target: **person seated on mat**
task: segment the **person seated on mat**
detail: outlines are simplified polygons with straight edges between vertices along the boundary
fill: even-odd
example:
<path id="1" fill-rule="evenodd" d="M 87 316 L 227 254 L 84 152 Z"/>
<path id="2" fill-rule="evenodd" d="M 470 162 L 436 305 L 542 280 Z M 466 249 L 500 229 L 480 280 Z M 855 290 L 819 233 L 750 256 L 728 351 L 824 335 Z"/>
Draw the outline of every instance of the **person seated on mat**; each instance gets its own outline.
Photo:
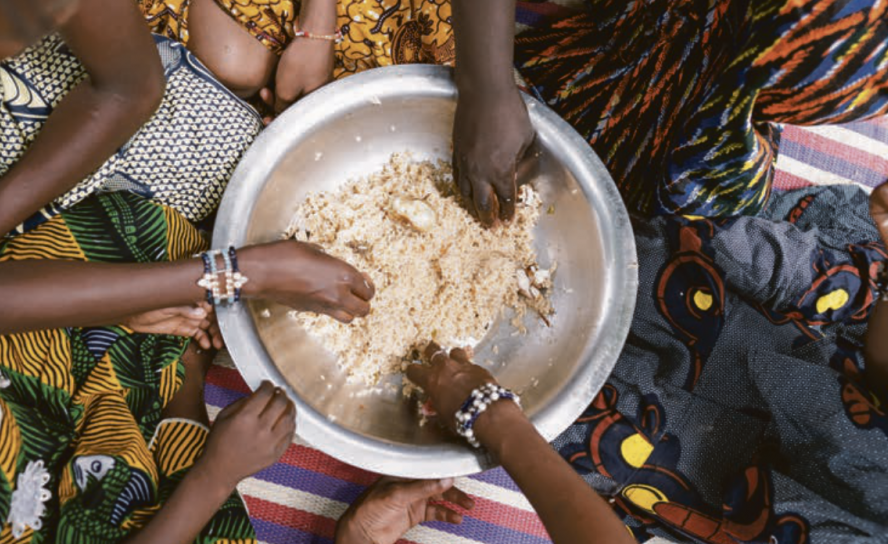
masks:
<path id="1" fill-rule="evenodd" d="M 11 236 L 22 234 L 98 192 L 127 191 L 172 208 L 194 223 L 205 219 L 215 210 L 236 164 L 262 125 L 254 110 L 227 91 L 182 47 L 167 39 L 150 36 L 135 3 L 100 0 L 62 0 L 47 2 L 0 1 L 0 89 L 7 98 L 0 103 L 0 128 L 4 134 L 0 154 L 0 234 Z M 167 308 L 127 318 L 126 323 L 146 332 L 164 332 L 195 337 L 204 349 L 221 346 L 219 336 L 208 334 L 213 310 L 206 304 Z M 106 32 L 106 24 L 121 32 Z"/>
<path id="2" fill-rule="evenodd" d="M 193 305 L 207 296 L 204 286 L 217 282 L 224 303 L 230 300 L 223 257 L 214 257 L 221 274 L 206 274 L 203 259 L 190 257 L 204 245 L 195 229 L 172 210 L 123 192 L 91 197 L 32 230 L 0 245 L 0 297 L 6 309 L 0 313 L 0 440 L 6 461 L 0 467 L 0 535 L 25 542 L 54 535 L 63 542 L 126 541 L 139 542 L 211 542 L 225 538 L 248 542 L 255 538 L 247 513 L 233 489 L 239 480 L 274 462 L 291 442 L 295 413 L 283 394 L 273 398 L 268 387 L 259 390 L 250 400 L 225 410 L 209 430 L 203 397 L 203 380 L 212 356 L 184 337 L 125 324 L 128 316 L 157 309 Z M 268 298 L 295 308 L 325 313 L 345 322 L 366 313 L 374 288 L 349 266 L 303 244 L 289 241 L 245 248 L 230 256 L 246 279 L 240 296 Z M 121 264 L 132 252 L 160 259 L 156 263 Z M 129 240 L 124 249 L 116 245 L 121 237 Z M 165 331 L 169 324 L 159 323 L 153 326 Z M 219 332 L 208 326 L 211 337 Z"/>
<path id="3" fill-rule="evenodd" d="M 293 102 L 330 81 L 374 67 L 414 63 L 456 65 L 455 78 L 459 93 L 453 136 L 454 142 L 453 162 L 460 190 L 486 226 L 514 217 L 517 167 L 535 138 L 512 68 L 516 0 L 419 0 L 408 2 L 397 0 L 314 0 L 269 2 L 265 0 L 137 0 L 152 31 L 182 42 L 227 86 L 244 99 L 258 93 L 274 115 L 282 111 Z"/>
<path id="4" fill-rule="evenodd" d="M 633 543 L 634 539 L 609 506 L 540 435 L 508 391 L 499 387 L 488 371 L 470 361 L 465 351 L 459 348 L 447 352 L 432 342 L 425 351 L 425 357 L 430 360 L 430 366 L 412 365 L 407 368 L 407 377 L 427 393 L 433 408 L 452 432 L 457 432 L 456 423 L 466 399 L 481 393 L 492 399 L 469 428 L 468 440 L 478 446 L 483 446 L 510 475 L 539 515 L 553 542 L 557 544 L 594 543 L 608 544 Z M 409 481 L 383 477 L 367 490 L 346 512 L 337 523 L 335 542 L 339 544 L 394 544 L 410 527 L 426 521 L 462 522 L 462 515 L 456 507 L 469 511 L 475 506 L 471 498 L 455 487 L 453 479 Z"/>
<path id="5" fill-rule="evenodd" d="M 870 194 L 851 186 L 817 187 L 774 194 L 763 216 L 717 220 L 664 217 L 634 222 L 640 287 L 628 339 L 604 387 L 582 415 L 552 442 L 560 464 L 537 437 L 510 400 L 495 401 L 477 420 L 473 436 L 493 453 L 527 494 L 556 543 L 570 524 L 593 519 L 606 526 L 599 502 L 586 502 L 578 488 L 572 498 L 564 467 L 569 464 L 607 503 L 640 543 L 656 538 L 671 542 L 813 544 L 822 542 L 881 541 L 888 515 L 888 349 L 888 183 Z M 341 537 L 367 532 L 388 543 L 399 535 L 383 532 L 377 520 L 392 520 L 401 529 L 421 519 L 460 520 L 458 515 L 424 500 L 430 494 L 465 508 L 470 503 L 458 491 L 441 492 L 453 483 L 403 484 L 385 480 L 347 513 L 338 526 Z M 468 391 L 490 377 L 479 368 L 468 365 L 463 352 L 435 353 L 432 366 L 408 366 L 408 377 L 427 391 L 444 424 L 452 429 Z M 575 519 L 554 527 L 543 500 L 558 501 Z M 584 534 L 591 539 L 603 529 L 595 528 Z M 541 488 L 531 479 L 546 476 Z"/>
<path id="6" fill-rule="evenodd" d="M 248 400 L 224 411 L 210 429 L 203 399 L 203 381 L 212 356 L 183 337 L 122 325 L 130 315 L 163 308 L 192 305 L 208 296 L 204 286 L 216 282 L 224 304 L 237 296 L 225 278 L 226 262 L 214 256 L 220 274 L 206 274 L 203 259 L 189 258 L 204 245 L 195 229 L 172 210 L 125 193 L 91 197 L 26 233 L 0 245 L 0 297 L 6 309 L 0 313 L 0 435 L 5 461 L 0 467 L 0 535 L 23 541 L 54 536 L 65 542 L 123 541 L 140 542 L 213 542 L 223 538 L 250 542 L 255 536 L 243 504 L 233 492 L 238 481 L 278 459 L 292 439 L 295 412 L 285 396 L 263 387 Z M 268 298 L 298 309 L 326 313 L 345 322 L 367 313 L 374 288 L 349 266 L 303 244 L 289 241 L 245 248 L 230 256 L 246 279 L 240 296 Z M 157 263 L 122 264 L 128 250 L 161 258 Z M 115 245 L 121 237 L 129 238 L 125 249 Z"/>
<path id="7" fill-rule="evenodd" d="M 154 43 L 142 24 L 136 6 L 111 0 L 61 0 L 57 2 L 31 2 L 19 0 L 3 0 L 0 4 L 1 31 L 0 58 L 4 60 L 0 73 L 0 86 L 5 94 L 0 121 L 4 136 L 0 157 L 0 235 L 5 235 L 95 171 L 146 123 L 161 103 L 165 85 L 163 67 Z M 47 33 L 56 30 L 60 33 L 54 46 L 60 47 L 63 39 L 66 52 L 44 57 L 45 64 L 26 62 L 27 56 L 15 58 L 27 46 L 36 46 Z M 67 60 L 74 51 L 80 61 L 76 66 Z M 116 32 L 107 32 L 107 25 L 113 26 Z"/>
<path id="8" fill-rule="evenodd" d="M 47 208 L 23 222 L 27 209 L 43 206 L 15 182 L 9 191 L 0 191 L 0 225 L 11 234 L 0 239 L 0 411 L 0 540 L 22 542 L 54 540 L 62 542 L 213 542 L 220 539 L 251 541 L 255 537 L 241 500 L 232 492 L 237 481 L 277 460 L 292 438 L 295 413 L 286 397 L 267 384 L 249 398 L 223 411 L 210 432 L 201 391 L 210 351 L 201 352 L 188 337 L 194 335 L 205 347 L 220 346 L 220 336 L 205 314 L 183 316 L 171 309 L 232 303 L 240 297 L 264 297 L 295 308 L 323 312 L 345 322 L 367 313 L 374 286 L 353 268 L 304 244 L 280 242 L 196 257 L 207 245 L 195 227 L 178 210 L 137 194 L 138 183 L 116 193 L 100 183 L 86 187 L 69 202 Z M 26 171 L 35 188 L 75 186 L 84 163 L 57 163 L 44 142 L 55 143 L 60 156 L 92 139 L 64 125 L 80 114 L 64 104 L 90 103 L 91 88 L 76 87 L 51 114 L 49 97 L 59 99 L 57 82 L 79 73 L 68 48 L 52 35 L 0 64 L 0 85 L 7 99 L 0 105 L 5 147 L 3 184 Z M 78 21 L 92 1 L 20 2 L 0 0 L 0 52 L 10 56 L 43 34 Z M 174 147 L 178 141 L 159 131 L 151 136 L 141 132 L 111 158 L 90 180 L 135 180 L 163 154 L 151 146 L 159 139 Z M 173 48 L 164 49 L 170 77 L 208 93 L 217 87 Z M 236 99 L 217 94 L 189 94 L 185 88 L 179 102 L 242 108 Z M 226 176 L 211 160 L 191 162 L 181 176 L 212 180 Z M 100 16 L 107 20 L 131 4 L 110 2 Z M 89 118 L 86 126 L 95 128 L 101 141 L 117 128 L 98 129 L 102 121 Z M 171 117 L 156 114 L 148 126 L 169 127 Z M 108 33 L 94 29 L 81 39 L 102 41 Z M 27 152 L 10 144 L 21 139 L 34 142 Z M 172 193 L 163 196 L 179 206 L 189 201 Z M 242 140 L 220 155 L 237 156 Z M 232 121 L 244 109 L 223 109 Z M 100 62 L 105 52 L 89 47 Z M 46 130 L 34 137 L 46 116 Z M 146 33 L 136 13 L 136 29 Z M 44 159 L 42 164 L 28 158 L 36 155 Z"/>
<path id="9" fill-rule="evenodd" d="M 844 123 L 888 114 L 888 63 L 884 59 L 888 38 L 888 6 L 878 0 L 770 0 L 762 3 L 739 0 L 694 1 L 650 0 L 641 3 L 585 0 L 580 8 L 555 17 L 520 35 L 515 46 L 515 65 L 531 91 L 572 125 L 592 146 L 619 187 L 629 210 L 644 215 L 676 214 L 715 217 L 760 214 L 771 192 L 782 124 L 813 125 Z M 507 33 L 501 26 L 489 25 L 490 33 Z"/>
<path id="10" fill-rule="evenodd" d="M 193 222 L 203 221 L 217 208 L 225 187 L 241 157 L 261 129 L 261 120 L 252 108 L 227 90 L 191 55 L 177 42 L 148 33 L 135 3 L 106 0 L 59 0 L 49 3 L 6 0 L 0 4 L 3 41 L 0 45 L 0 87 L 7 98 L 0 103 L 0 127 L 3 133 L 3 145 L 0 149 L 0 235 L 20 233 L 98 192 L 127 191 L 171 207 Z M 107 32 L 109 25 L 119 31 Z"/>

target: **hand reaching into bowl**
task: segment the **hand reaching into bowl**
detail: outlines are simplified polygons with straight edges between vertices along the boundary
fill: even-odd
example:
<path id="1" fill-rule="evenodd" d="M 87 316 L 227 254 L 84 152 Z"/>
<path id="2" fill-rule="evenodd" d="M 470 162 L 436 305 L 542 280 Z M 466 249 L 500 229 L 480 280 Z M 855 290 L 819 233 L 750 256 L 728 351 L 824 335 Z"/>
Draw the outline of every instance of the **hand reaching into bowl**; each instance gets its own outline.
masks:
<path id="1" fill-rule="evenodd" d="M 442 415 L 440 422 L 448 428 L 451 432 L 455 432 L 455 418 L 451 417 L 458 410 L 473 390 L 486 384 L 497 383 L 487 370 L 471 362 L 466 351 L 458 348 L 448 352 L 432 341 L 424 351 L 424 358 L 431 362 L 431 366 L 413 365 L 407 368 L 407 377 L 422 388 L 428 394 L 434 413 Z"/>
<path id="2" fill-rule="evenodd" d="M 482 93 L 478 95 L 461 92 L 456 113 L 453 136 L 453 156 L 454 178 L 463 197 L 472 203 L 479 219 L 485 226 L 493 226 L 499 221 L 510 221 L 514 216 L 516 206 L 518 167 L 533 142 L 535 134 L 523 100 L 517 87 L 513 88 L 503 94 Z"/>
<path id="3" fill-rule="evenodd" d="M 506 400 L 499 400 L 492 403 L 474 422 L 474 436 L 502 465 L 531 502 L 555 543 L 634 543 L 633 539 L 605 501 L 557 454 L 538 432 L 516 403 Z M 486 370 L 472 363 L 464 350 L 454 349 L 448 353 L 432 342 L 425 351 L 430 365 L 412 365 L 407 368 L 407 377 L 425 391 L 443 423 L 453 431 L 456 426 L 455 414 L 474 389 L 496 381 Z"/>
<path id="4" fill-rule="evenodd" d="M 535 135 L 526 107 L 513 77 L 513 62 L 515 17 L 515 0 L 453 0 L 452 5 L 456 50 L 456 67 L 455 78 L 459 93 L 453 135 L 453 156 L 454 178 L 463 196 L 472 202 L 479 219 L 485 226 L 494 226 L 499 220 L 508 221 L 514 216 L 517 193 L 517 173 L 519 165 L 533 142 Z"/>
<path id="5" fill-rule="evenodd" d="M 375 288 L 369 277 L 361 273 L 350 265 L 325 253 L 318 246 L 294 241 L 282 241 L 245 248 L 238 252 L 242 270 L 250 280 L 243 289 L 246 296 L 270 299 L 299 310 L 326 314 L 344 323 L 349 323 L 357 317 L 366 316 L 371 308 L 369 302 L 375 294 Z"/>
<path id="6" fill-rule="evenodd" d="M 116 264 L 28 259 L 0 263 L 0 292 L 5 303 L 20 310 L 13 313 L 0 313 L 0 334 L 74 326 L 93 326 L 116 323 L 126 324 L 140 332 L 193 335 L 203 348 L 220 347 L 222 340 L 204 302 L 207 291 L 198 284 L 204 272 L 204 264 L 199 257 L 166 263 L 144 264 Z M 323 313 L 345 323 L 368 314 L 375 290 L 371 280 L 348 264 L 325 253 L 316 246 L 294 241 L 281 241 L 238 249 L 237 256 L 240 271 L 249 279 L 241 291 L 244 297 L 271 299 L 296 309 Z M 204 312 L 191 313 L 194 306 L 203 307 Z"/>

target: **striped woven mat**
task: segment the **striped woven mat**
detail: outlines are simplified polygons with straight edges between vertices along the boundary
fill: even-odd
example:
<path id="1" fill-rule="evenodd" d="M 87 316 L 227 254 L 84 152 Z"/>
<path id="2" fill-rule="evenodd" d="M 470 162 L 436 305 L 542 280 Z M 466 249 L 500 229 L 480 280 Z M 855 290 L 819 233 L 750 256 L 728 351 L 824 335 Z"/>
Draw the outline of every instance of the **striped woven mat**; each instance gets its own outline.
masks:
<path id="1" fill-rule="evenodd" d="M 297 438 L 278 463 L 246 480 L 239 486 L 260 541 L 271 543 L 333 543 L 335 521 L 377 476 L 334 459 L 308 446 Z M 549 541 L 545 530 L 528 502 L 505 472 L 499 469 L 456 481 L 457 486 L 474 497 L 477 506 L 459 527 L 434 521 L 411 531 L 403 542 L 414 542 L 418 544 L 475 543 L 544 544 Z M 225 406 L 249 393 L 249 388 L 222 352 L 207 379 L 205 396 L 211 420 Z"/>
<path id="2" fill-rule="evenodd" d="M 277 544 L 332 543 L 336 520 L 377 476 L 338 461 L 308 446 L 297 438 L 280 461 L 268 469 L 244 481 L 239 488 L 244 497 L 260 541 Z M 777 166 L 774 190 L 787 190 L 813 185 L 840 184 L 857 184 L 867 189 L 888 181 L 888 117 L 869 122 L 821 127 L 784 127 Z M 457 485 L 476 499 L 476 507 L 459 527 L 435 522 L 418 527 L 406 535 L 404 542 L 423 544 L 535 544 L 549 542 L 545 529 L 516 485 L 500 468 L 475 476 L 458 480 Z M 207 378 L 206 400 L 212 420 L 222 407 L 249 393 L 248 388 L 223 352 Z M 563 11 L 579 0 L 558 0 L 558 2 L 518 2 L 518 30 L 540 24 L 548 17 Z"/>
<path id="3" fill-rule="evenodd" d="M 888 181 L 888 116 L 866 122 L 814 127 L 785 126 L 781 135 L 774 190 L 786 190 L 815 185 L 844 184 L 856 184 L 869 191 L 874 187 Z"/>

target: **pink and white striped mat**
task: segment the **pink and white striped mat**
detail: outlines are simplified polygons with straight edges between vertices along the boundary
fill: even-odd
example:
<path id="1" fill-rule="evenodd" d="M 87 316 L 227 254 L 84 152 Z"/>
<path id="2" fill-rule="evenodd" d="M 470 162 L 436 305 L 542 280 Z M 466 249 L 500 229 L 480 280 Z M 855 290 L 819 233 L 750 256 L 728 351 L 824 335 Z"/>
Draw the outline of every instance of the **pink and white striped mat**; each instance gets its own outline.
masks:
<path id="1" fill-rule="evenodd" d="M 774 188 L 778 190 L 794 189 L 813 185 L 852 184 L 860 186 L 869 191 L 876 186 L 888 181 L 888 116 L 871 121 L 847 124 L 811 127 L 785 126 L 781 137 Z"/>
<path id="2" fill-rule="evenodd" d="M 345 510 L 377 476 L 334 459 L 308 446 L 297 438 L 278 463 L 246 480 L 239 486 L 260 541 L 277 544 L 290 543 L 324 543 L 333 541 L 335 522 Z M 546 532 L 530 505 L 511 479 L 499 468 L 476 476 L 457 480 L 458 487 L 473 496 L 477 505 L 460 526 L 434 522 L 418 527 L 409 533 L 404 541 L 419 544 L 464 544 L 485 543 L 540 544 L 549 542 Z M 216 365 L 212 368 L 208 377 L 205 396 L 212 420 L 221 408 L 249 393 L 249 389 L 235 369 Z"/>

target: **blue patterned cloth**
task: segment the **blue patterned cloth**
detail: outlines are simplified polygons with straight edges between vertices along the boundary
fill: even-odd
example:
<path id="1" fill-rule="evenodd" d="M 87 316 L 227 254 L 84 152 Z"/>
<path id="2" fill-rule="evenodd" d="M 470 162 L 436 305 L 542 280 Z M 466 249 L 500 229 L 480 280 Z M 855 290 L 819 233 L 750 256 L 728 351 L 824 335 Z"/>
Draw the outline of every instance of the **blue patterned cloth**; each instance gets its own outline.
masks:
<path id="1" fill-rule="evenodd" d="M 714 220 L 663 217 L 635 224 L 640 280 L 638 303 L 627 344 L 607 385 L 583 416 L 554 443 L 564 457 L 599 491 L 614 498 L 613 505 L 641 543 L 655 535 L 682 542 L 789 544 L 855 542 L 888 542 L 888 424 L 884 394 L 868 389 L 864 376 L 863 337 L 876 292 L 872 277 L 887 254 L 869 217 L 867 194 L 854 187 L 829 187 L 776 194 L 762 216 Z"/>

